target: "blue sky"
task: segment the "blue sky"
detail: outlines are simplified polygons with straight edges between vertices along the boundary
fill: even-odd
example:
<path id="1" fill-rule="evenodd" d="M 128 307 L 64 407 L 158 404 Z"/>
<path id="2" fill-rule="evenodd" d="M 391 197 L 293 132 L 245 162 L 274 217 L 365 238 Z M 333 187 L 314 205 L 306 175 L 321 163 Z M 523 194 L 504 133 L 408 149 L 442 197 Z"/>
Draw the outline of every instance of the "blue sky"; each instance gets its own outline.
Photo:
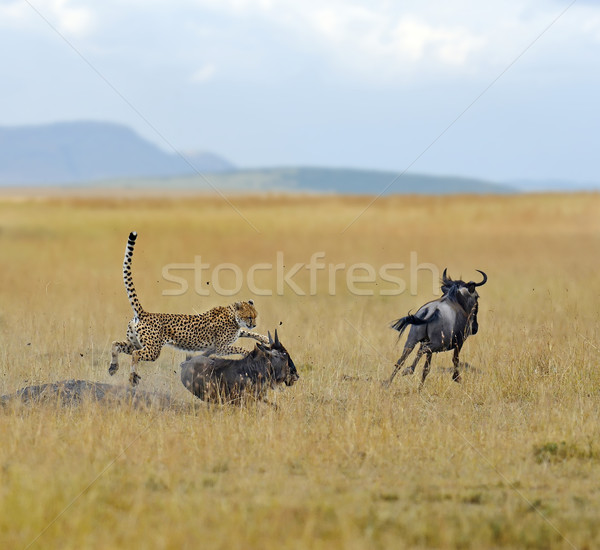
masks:
<path id="1" fill-rule="evenodd" d="M 167 150 L 206 150 L 221 154 L 239 166 L 317 165 L 369 168 L 482 177 L 498 181 L 518 179 L 559 179 L 600 183 L 598 153 L 600 138 L 600 2 L 545 0 L 432 1 L 242 0 L 130 0 L 94 2 L 86 0 L 0 0 L 0 70 L 2 107 L 0 125 L 36 124 L 64 120 L 106 120 L 125 124 Z"/>

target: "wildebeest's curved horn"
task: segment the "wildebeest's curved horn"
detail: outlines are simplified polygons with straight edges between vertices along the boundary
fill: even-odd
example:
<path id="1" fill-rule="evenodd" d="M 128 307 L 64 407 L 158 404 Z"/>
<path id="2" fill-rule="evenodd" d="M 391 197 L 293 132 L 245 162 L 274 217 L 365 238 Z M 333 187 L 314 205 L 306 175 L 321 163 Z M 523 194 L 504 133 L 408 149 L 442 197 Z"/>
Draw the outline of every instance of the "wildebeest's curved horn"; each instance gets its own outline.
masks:
<path id="1" fill-rule="evenodd" d="M 273 341 L 270 331 L 268 331 L 268 333 L 269 345 L 273 345 L 274 342 Z"/>
<path id="2" fill-rule="evenodd" d="M 444 283 L 451 282 L 451 280 L 447 275 L 447 268 L 445 268 L 442 275 L 442 279 Z"/>
<path id="3" fill-rule="evenodd" d="M 279 345 L 280 342 L 279 341 L 277 329 L 275 329 L 275 345 Z"/>
<path id="4" fill-rule="evenodd" d="M 487 277 L 486 273 L 480 270 L 475 270 L 477 271 L 483 276 L 483 280 L 479 283 L 475 283 L 475 286 L 478 287 L 484 285 L 487 281 Z"/>

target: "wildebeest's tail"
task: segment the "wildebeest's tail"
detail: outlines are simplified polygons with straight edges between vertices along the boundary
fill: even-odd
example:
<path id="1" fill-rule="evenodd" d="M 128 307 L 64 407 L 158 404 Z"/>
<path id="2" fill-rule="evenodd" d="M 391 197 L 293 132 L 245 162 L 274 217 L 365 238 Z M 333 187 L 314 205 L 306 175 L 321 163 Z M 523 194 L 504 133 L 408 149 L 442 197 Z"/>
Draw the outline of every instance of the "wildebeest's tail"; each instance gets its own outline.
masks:
<path id="1" fill-rule="evenodd" d="M 131 269 L 133 252 L 137 236 L 137 232 L 131 232 L 129 236 L 125 252 L 123 267 L 123 275 L 126 291 L 131 305 L 134 311 L 136 318 L 144 311 L 138 299 L 136 291 L 133 282 Z"/>
<path id="2" fill-rule="evenodd" d="M 419 325 L 428 324 L 429 320 L 420 319 L 411 314 L 410 314 L 402 318 L 398 319 L 391 324 L 391 328 L 399 332 L 399 338 L 406 328 L 410 325 Z"/>

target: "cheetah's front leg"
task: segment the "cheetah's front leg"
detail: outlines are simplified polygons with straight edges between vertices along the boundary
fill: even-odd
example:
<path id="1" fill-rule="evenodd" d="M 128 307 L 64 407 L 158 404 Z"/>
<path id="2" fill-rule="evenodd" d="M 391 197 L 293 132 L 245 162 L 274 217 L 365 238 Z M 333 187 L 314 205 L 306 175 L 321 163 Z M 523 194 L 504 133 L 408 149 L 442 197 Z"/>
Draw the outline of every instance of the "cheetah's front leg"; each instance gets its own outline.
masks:
<path id="1" fill-rule="evenodd" d="M 264 344 L 269 344 L 269 339 L 265 336 L 261 335 L 257 333 L 250 332 L 243 329 L 239 331 L 239 337 L 243 337 L 250 338 L 254 339 Z"/>

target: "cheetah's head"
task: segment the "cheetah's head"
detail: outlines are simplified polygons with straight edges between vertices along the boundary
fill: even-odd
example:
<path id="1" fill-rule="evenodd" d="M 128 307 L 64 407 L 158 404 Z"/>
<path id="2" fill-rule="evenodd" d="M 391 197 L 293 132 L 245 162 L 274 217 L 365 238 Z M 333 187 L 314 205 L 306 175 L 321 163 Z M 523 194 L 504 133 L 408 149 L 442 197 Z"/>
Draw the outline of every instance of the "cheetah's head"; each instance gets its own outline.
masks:
<path id="1" fill-rule="evenodd" d="M 256 327 L 257 312 L 254 306 L 253 300 L 247 300 L 249 301 L 237 302 L 234 305 L 235 315 L 238 326 L 247 328 L 252 329 Z"/>

